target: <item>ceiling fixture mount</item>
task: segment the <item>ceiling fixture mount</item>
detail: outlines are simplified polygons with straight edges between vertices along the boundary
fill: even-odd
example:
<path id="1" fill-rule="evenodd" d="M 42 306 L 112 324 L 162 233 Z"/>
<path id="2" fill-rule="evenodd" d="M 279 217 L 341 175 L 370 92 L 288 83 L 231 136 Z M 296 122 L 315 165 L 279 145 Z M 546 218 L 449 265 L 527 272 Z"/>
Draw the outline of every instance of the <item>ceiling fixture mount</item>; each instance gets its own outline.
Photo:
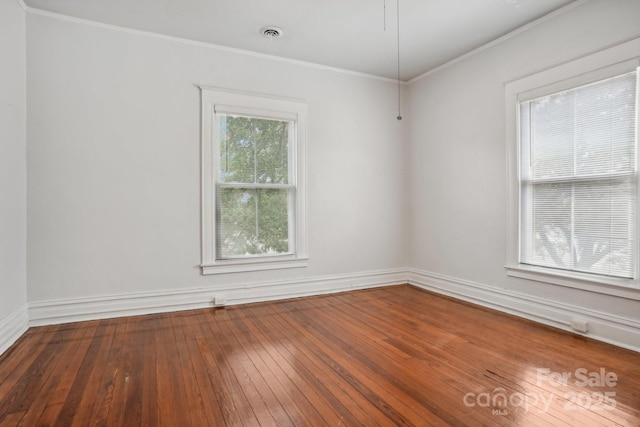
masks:
<path id="1" fill-rule="evenodd" d="M 282 31 L 279 27 L 273 26 L 265 26 L 261 28 L 260 27 L 259 33 L 264 37 L 268 39 L 272 39 L 281 37 L 283 32 Z"/>

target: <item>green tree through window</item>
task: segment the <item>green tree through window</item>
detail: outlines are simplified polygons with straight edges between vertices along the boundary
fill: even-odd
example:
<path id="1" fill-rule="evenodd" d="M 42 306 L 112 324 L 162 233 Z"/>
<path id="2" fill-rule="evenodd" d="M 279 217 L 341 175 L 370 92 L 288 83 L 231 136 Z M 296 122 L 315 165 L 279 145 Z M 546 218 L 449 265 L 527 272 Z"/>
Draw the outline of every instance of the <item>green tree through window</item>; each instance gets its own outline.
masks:
<path id="1" fill-rule="evenodd" d="M 290 226 L 290 211 L 295 193 L 290 177 L 289 157 L 293 122 L 286 120 L 251 117 L 227 114 L 218 114 L 220 146 L 219 151 L 219 170 L 217 188 L 217 210 L 216 214 L 217 228 L 217 252 L 220 259 L 257 255 L 269 255 L 291 253 Z"/>

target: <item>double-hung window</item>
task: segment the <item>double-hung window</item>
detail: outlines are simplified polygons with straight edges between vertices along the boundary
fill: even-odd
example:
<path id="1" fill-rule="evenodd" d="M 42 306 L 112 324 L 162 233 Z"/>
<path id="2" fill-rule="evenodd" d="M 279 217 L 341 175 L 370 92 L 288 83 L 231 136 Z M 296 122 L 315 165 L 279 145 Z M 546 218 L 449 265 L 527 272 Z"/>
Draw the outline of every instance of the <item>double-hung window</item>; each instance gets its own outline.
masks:
<path id="1" fill-rule="evenodd" d="M 517 211 L 517 245 L 509 248 L 517 254 L 517 261 L 507 265 L 508 269 L 525 271 L 529 268 L 559 277 L 595 282 L 632 286 L 637 285 L 638 267 L 638 150 L 638 77 L 637 59 L 515 94 L 516 167 L 517 185 L 512 187 Z"/>
<path id="2" fill-rule="evenodd" d="M 298 101 L 205 88 L 201 88 L 203 113 L 202 151 L 203 155 L 203 224 L 202 268 L 205 274 L 297 267 L 306 266 L 306 246 L 304 224 L 304 147 L 306 116 L 306 105 Z"/>
<path id="3" fill-rule="evenodd" d="M 521 263 L 565 270 L 631 279 L 635 276 L 636 262 L 637 185 L 636 164 L 637 71 L 633 71 L 588 84 L 529 100 L 519 102 L 520 124 L 520 143 Z"/>

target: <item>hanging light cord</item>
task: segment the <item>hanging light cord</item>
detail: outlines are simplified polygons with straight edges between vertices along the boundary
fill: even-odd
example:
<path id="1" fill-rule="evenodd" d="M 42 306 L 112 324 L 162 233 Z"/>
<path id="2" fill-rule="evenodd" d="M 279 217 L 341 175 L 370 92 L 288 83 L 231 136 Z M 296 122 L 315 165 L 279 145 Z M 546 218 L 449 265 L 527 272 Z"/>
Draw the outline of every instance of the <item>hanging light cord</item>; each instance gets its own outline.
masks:
<path id="1" fill-rule="evenodd" d="M 400 71 L 400 15 L 399 0 L 397 0 L 397 72 L 398 106 L 398 113 L 397 120 L 402 120 L 401 111 L 401 94 Z"/>
<path id="2" fill-rule="evenodd" d="M 383 0 L 383 29 L 386 33 L 386 0 Z"/>

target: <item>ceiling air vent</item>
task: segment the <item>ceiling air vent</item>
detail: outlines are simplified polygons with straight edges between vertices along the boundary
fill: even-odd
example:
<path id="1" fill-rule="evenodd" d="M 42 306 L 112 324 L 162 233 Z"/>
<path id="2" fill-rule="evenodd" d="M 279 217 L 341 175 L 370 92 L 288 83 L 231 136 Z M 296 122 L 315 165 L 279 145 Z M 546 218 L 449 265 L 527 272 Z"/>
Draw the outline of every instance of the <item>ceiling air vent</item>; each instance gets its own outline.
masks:
<path id="1" fill-rule="evenodd" d="M 260 27 L 259 33 L 264 37 L 268 39 L 272 39 L 276 38 L 281 37 L 283 31 L 279 28 L 274 26 L 266 26 L 261 28 Z"/>

